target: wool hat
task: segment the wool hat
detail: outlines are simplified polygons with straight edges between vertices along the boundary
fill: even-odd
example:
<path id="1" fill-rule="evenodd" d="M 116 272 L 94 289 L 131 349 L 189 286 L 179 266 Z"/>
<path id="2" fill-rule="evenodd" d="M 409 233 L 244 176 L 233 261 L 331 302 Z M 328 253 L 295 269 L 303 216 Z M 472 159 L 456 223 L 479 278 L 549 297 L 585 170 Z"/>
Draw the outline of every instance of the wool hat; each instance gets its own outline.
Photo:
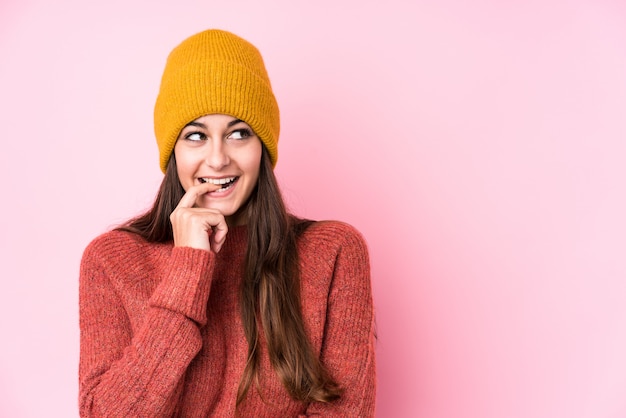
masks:
<path id="1" fill-rule="evenodd" d="M 154 129 L 160 156 L 160 168 L 164 173 L 179 134 L 186 124 L 200 117 L 210 114 L 226 114 L 246 122 L 267 148 L 274 167 L 277 161 L 277 145 L 280 129 L 279 110 L 261 54 L 255 46 L 238 36 L 223 30 L 211 29 L 192 35 L 177 46 L 168 56 L 154 110 Z"/>

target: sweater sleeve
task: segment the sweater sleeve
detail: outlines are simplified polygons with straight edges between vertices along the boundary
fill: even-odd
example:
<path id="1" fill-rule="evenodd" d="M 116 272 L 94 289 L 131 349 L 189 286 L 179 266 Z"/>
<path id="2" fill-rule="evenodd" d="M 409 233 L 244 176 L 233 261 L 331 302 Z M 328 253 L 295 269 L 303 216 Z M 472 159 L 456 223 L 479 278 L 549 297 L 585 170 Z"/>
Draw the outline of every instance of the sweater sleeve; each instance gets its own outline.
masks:
<path id="1" fill-rule="evenodd" d="M 119 272 L 122 255 L 106 249 L 115 256 L 103 257 L 103 245 L 92 244 L 85 250 L 81 264 L 79 290 L 80 340 L 79 385 L 80 417 L 117 417 L 140 416 L 160 417 L 172 415 L 182 391 L 183 376 L 190 362 L 202 347 L 199 327 L 206 322 L 206 310 L 214 255 L 206 251 L 187 248 L 174 248 L 155 289 L 146 305 L 144 319 L 135 331 L 132 327 L 129 316 L 111 277 Z"/>
<path id="2" fill-rule="evenodd" d="M 344 391 L 340 399 L 334 402 L 325 404 L 316 402 L 309 404 L 305 417 L 373 417 L 375 410 L 376 378 L 374 314 L 368 251 L 363 237 L 352 227 L 347 226 L 342 237 L 343 242 L 337 256 L 328 300 L 326 324 L 320 359 Z"/>

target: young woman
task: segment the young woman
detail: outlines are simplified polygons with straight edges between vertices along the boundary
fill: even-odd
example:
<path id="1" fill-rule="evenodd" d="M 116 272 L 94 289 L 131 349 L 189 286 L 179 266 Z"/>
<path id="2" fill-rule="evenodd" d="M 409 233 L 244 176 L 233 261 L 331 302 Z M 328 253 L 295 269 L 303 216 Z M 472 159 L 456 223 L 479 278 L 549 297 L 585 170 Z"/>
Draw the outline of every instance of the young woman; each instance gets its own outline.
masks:
<path id="1" fill-rule="evenodd" d="M 80 269 L 80 415 L 84 417 L 371 417 L 375 412 L 375 365 L 373 309 L 367 248 L 362 236 L 351 226 L 336 221 L 316 222 L 300 220 L 286 211 L 274 173 L 279 132 L 279 112 L 261 56 L 254 46 L 228 31 L 208 30 L 187 38 L 169 55 L 155 107 L 155 131 L 164 178 L 152 209 L 119 228 L 97 237 L 85 250 Z"/>

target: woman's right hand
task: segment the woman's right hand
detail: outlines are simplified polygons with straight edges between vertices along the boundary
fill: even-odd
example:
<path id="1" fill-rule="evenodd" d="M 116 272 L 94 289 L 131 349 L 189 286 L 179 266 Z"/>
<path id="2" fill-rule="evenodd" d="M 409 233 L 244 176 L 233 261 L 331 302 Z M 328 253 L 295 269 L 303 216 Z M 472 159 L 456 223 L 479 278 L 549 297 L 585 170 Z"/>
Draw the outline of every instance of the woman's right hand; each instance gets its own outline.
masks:
<path id="1" fill-rule="evenodd" d="M 211 251 L 217 253 L 219 252 L 225 240 L 228 229 L 225 218 L 222 213 L 215 209 L 194 207 L 198 197 L 206 193 L 214 191 L 222 186 L 209 183 L 204 183 L 190 187 L 182 198 L 177 206 L 170 216 L 170 220 L 172 224 L 174 241 L 174 245 L 180 247 L 189 247 Z"/>

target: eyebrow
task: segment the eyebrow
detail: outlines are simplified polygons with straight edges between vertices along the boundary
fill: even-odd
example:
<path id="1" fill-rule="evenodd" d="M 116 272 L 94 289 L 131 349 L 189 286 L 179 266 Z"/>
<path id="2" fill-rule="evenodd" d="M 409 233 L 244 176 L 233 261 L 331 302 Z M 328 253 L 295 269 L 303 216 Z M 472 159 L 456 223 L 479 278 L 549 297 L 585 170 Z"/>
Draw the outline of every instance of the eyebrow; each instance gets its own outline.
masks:
<path id="1" fill-rule="evenodd" d="M 185 127 L 190 126 L 201 127 L 199 128 L 207 129 L 206 125 L 200 122 L 192 121 L 185 125 Z M 245 123 L 243 120 L 239 119 L 234 119 L 227 124 L 228 129 L 229 128 L 239 123 L 243 122 Z"/>

